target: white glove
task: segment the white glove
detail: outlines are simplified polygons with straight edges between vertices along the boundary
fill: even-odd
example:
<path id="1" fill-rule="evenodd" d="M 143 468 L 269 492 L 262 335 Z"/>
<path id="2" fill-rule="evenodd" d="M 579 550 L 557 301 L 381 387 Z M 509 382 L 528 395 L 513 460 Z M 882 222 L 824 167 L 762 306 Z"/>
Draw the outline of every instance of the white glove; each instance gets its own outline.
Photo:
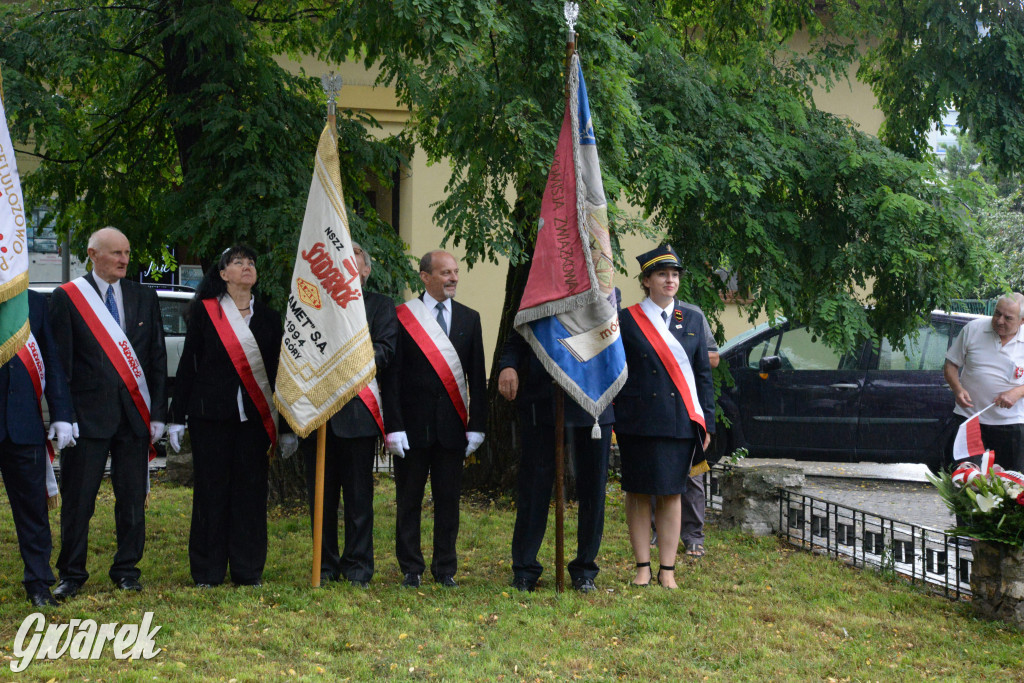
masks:
<path id="1" fill-rule="evenodd" d="M 296 434 L 292 433 L 285 433 L 278 436 L 278 451 L 283 459 L 288 459 L 295 453 L 298 448 L 298 438 Z"/>
<path id="2" fill-rule="evenodd" d="M 485 434 L 481 432 L 466 432 L 466 436 L 468 443 L 466 448 L 465 457 L 469 456 L 478 449 L 483 442 L 485 437 Z"/>
<path id="3" fill-rule="evenodd" d="M 387 452 L 394 456 L 402 458 L 410 448 L 406 432 L 402 431 L 387 434 L 385 440 Z"/>
<path id="4" fill-rule="evenodd" d="M 164 433 L 165 429 L 165 423 L 155 421 L 151 421 L 150 426 L 151 443 L 156 443 Z"/>
<path id="5" fill-rule="evenodd" d="M 179 453 L 181 446 L 181 440 L 184 434 L 186 428 L 185 425 L 172 423 L 168 427 L 169 444 L 175 453 Z"/>
<path id="6" fill-rule="evenodd" d="M 79 427 L 77 422 L 73 422 L 75 423 L 72 423 L 72 434 L 73 438 L 77 440 L 78 437 L 79 439 Z"/>
<path id="7" fill-rule="evenodd" d="M 75 431 L 71 423 L 61 421 L 51 422 L 47 437 L 50 441 L 56 438 L 58 450 L 63 450 L 65 447 L 77 445 L 73 433 Z"/>

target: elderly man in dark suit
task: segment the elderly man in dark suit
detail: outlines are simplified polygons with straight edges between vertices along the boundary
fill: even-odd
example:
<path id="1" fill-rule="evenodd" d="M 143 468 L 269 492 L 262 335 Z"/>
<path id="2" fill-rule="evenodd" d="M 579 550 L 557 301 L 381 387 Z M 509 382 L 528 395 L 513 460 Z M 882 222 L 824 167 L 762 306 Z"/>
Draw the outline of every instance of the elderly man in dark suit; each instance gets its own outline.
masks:
<path id="1" fill-rule="evenodd" d="M 166 352 L 157 294 L 139 283 L 124 279 L 130 254 L 129 240 L 118 229 L 108 227 L 91 234 L 87 252 L 93 266 L 92 272 L 53 291 L 50 308 L 52 331 L 62 364 L 67 372 L 81 435 L 76 446 L 61 452 L 61 529 L 62 547 L 56 564 L 61 578 L 53 593 L 57 601 L 75 597 L 90 574 L 86 571 L 89 526 L 108 454 L 111 459 L 111 479 L 116 500 L 115 511 L 117 550 L 108 575 L 119 590 L 142 591 L 137 565 L 143 554 L 145 535 L 145 502 L 148 486 L 148 447 L 163 435 L 166 410 Z"/>
<path id="2" fill-rule="evenodd" d="M 43 424 L 37 387 L 45 393 L 51 416 L 50 438 L 57 437 L 59 449 L 74 444 L 72 423 L 74 419 L 70 393 L 65 375 L 54 346 L 47 315 L 45 296 L 29 290 L 27 296 L 29 325 L 32 337 L 23 350 L 0 367 L 0 467 L 10 504 L 24 567 L 23 583 L 29 600 L 35 607 L 57 604 L 49 591 L 55 580 L 49 564 L 52 548 L 52 541 L 47 513 L 46 460 L 49 456 L 46 446 L 47 434 Z M 24 351 L 29 351 L 29 362 L 25 362 Z M 8 301 L 5 306 L 17 305 Z"/>
<path id="3" fill-rule="evenodd" d="M 394 455 L 397 505 L 396 553 L 403 575 L 403 587 L 419 587 L 425 567 L 420 541 L 421 510 L 426 481 L 430 476 L 434 507 L 434 536 L 431 572 L 437 584 L 455 588 L 456 554 L 463 462 L 483 442 L 487 413 L 486 380 L 480 316 L 476 311 L 454 301 L 458 280 L 458 264 L 452 255 L 444 251 L 431 251 L 420 260 L 420 277 L 427 291 L 419 297 L 397 307 L 400 331 L 397 356 L 388 373 L 388 400 L 385 405 L 388 450 Z"/>
<path id="4" fill-rule="evenodd" d="M 373 546 L 373 469 L 378 439 L 383 437 L 381 392 L 369 387 L 330 418 L 327 434 L 324 483 L 321 571 L 324 580 L 346 580 L 356 587 L 367 587 L 374 571 Z M 380 387 L 382 375 L 394 358 L 397 344 L 398 326 L 394 303 L 386 296 L 362 289 L 371 339 L 373 343 L 377 376 L 374 387 Z M 314 449 L 304 448 L 311 516 L 313 512 L 316 455 Z M 359 276 L 364 287 L 372 267 L 370 256 L 359 244 L 352 242 L 353 251 L 359 258 Z M 339 558 L 338 539 L 338 511 L 340 494 L 344 497 L 344 548 Z"/>

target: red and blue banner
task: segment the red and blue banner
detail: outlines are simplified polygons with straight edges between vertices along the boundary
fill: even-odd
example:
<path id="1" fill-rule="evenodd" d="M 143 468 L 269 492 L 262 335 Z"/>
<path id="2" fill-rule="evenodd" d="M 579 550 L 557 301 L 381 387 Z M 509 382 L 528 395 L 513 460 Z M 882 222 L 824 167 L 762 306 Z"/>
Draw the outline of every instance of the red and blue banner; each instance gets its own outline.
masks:
<path id="1" fill-rule="evenodd" d="M 606 203 L 586 88 L 578 57 L 574 53 L 569 64 L 569 88 L 560 136 L 543 195 L 535 251 L 521 305 L 515 319 L 515 327 L 529 343 L 548 372 L 574 401 L 596 418 L 609 405 L 627 379 L 625 356 L 620 337 L 615 292 L 612 282 L 613 265 Z"/>

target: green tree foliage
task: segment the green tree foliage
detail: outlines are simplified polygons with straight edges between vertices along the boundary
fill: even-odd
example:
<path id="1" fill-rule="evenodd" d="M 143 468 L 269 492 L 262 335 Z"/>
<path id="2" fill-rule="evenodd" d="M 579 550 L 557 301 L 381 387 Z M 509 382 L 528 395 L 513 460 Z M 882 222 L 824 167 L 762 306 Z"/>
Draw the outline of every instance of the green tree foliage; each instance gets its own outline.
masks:
<path id="1" fill-rule="evenodd" d="M 976 298 L 990 298 L 1008 291 L 1021 291 L 1024 287 L 1024 186 L 1020 174 L 999 174 L 991 164 L 987 163 L 979 147 L 965 135 L 958 135 L 958 145 L 947 146 L 945 155 L 935 163 L 941 171 L 954 178 L 971 178 L 981 184 L 985 191 L 975 212 L 978 234 L 982 236 L 990 252 L 990 264 L 982 271 L 982 278 L 973 294 Z"/>
<path id="2" fill-rule="evenodd" d="M 868 0 L 856 3 L 830 3 L 839 23 L 869 44 L 859 75 L 871 84 L 886 119 L 881 135 L 886 144 L 907 155 L 921 157 L 928 151 L 923 133 L 938 123 L 948 107 L 958 112 L 960 126 L 981 146 L 988 160 L 1002 173 L 1024 168 L 1024 4 L 1019 0 L 982 0 L 967 3 L 956 0 Z"/>
<path id="3" fill-rule="evenodd" d="M 849 347 L 858 336 L 879 332 L 900 340 L 934 304 L 959 294 L 963 282 L 976 279 L 982 252 L 962 206 L 975 192 L 971 181 L 946 183 L 926 164 L 915 162 L 855 130 L 848 122 L 816 110 L 810 95 L 814 85 L 840 82 L 856 53 L 848 36 L 837 35 L 806 2 L 611 2 L 582 2 L 579 45 L 610 204 L 643 206 L 646 224 L 617 219 L 617 230 L 643 229 L 653 236 L 666 235 L 685 255 L 690 275 L 683 294 L 714 315 L 724 286 L 714 273 L 721 266 L 735 271 L 754 302 L 750 312 L 801 318 L 836 347 Z M 390 3 L 353 3 L 337 13 L 327 33 L 338 37 L 325 54 L 336 59 L 355 52 L 382 66 L 381 82 L 394 85 L 402 101 L 417 110 L 415 136 L 433 161 L 448 160 L 455 172 L 435 216 L 451 242 L 466 245 L 469 263 L 503 254 L 510 262 L 499 341 L 504 339 L 518 305 L 532 250 L 537 209 L 564 105 L 561 2 L 494 3 L 481 0 L 396 0 Z M 494 395 L 485 473 L 473 477 L 479 485 L 509 486 L 514 463 L 506 404 Z M 810 52 L 796 54 L 786 43 L 801 28 L 812 38 Z"/>
<path id="4" fill-rule="evenodd" d="M 677 246 L 693 276 L 683 287 L 683 295 L 713 311 L 722 282 L 710 277 L 710 268 L 724 266 L 737 274 L 740 289 L 752 299 L 748 313 L 797 317 L 837 348 L 850 348 L 858 338 L 880 333 L 897 340 L 923 321 L 929 310 L 961 292 L 965 278 L 975 277 L 982 263 L 980 245 L 963 210 L 963 202 L 974 202 L 978 186 L 970 179 L 945 182 L 928 163 L 912 161 L 857 130 L 849 122 L 814 108 L 809 86 L 816 79 L 838 79 L 846 61 L 842 49 L 810 14 L 744 15 L 744 36 L 753 36 L 753 19 L 764 22 L 766 41 L 722 56 L 711 24 L 688 29 L 705 40 L 685 39 L 683 50 L 659 49 L 646 53 L 639 72 L 641 107 L 653 129 L 652 144 L 636 153 L 646 210 Z M 781 44 L 801 25 L 816 37 L 808 54 L 795 57 L 784 52 Z M 721 11 L 702 12 L 696 5 L 683 15 L 690 21 L 721 21 Z M 661 45 L 678 41 L 674 36 L 664 36 Z"/>
<path id="5" fill-rule="evenodd" d="M 134 4 L 55 1 L 44 3 L 15 3 L 0 10 L 0 63 L 4 72 L 12 135 L 23 143 L 22 150 L 41 159 L 40 169 L 26 178 L 26 196 L 54 209 L 59 232 L 72 234 L 72 248 L 83 256 L 87 233 L 105 225 L 116 225 L 128 234 L 142 262 L 166 257 L 159 245 L 183 245 L 205 264 L 233 241 L 249 241 L 262 255 L 259 263 L 263 287 L 281 307 L 302 220 L 316 143 L 325 119 L 324 99 L 317 79 L 290 74 L 274 60 L 282 50 L 278 41 L 299 32 L 313 40 L 319 5 L 281 0 L 253 3 L 218 0 L 158 0 Z M 365 194 L 373 177 L 386 186 L 404 156 L 402 139 L 376 140 L 368 134 L 375 121 L 346 111 L 337 118 L 343 180 L 354 235 L 393 269 L 379 268 L 374 275 L 384 287 L 397 292 L 411 274 L 401 244 L 374 211 Z"/>

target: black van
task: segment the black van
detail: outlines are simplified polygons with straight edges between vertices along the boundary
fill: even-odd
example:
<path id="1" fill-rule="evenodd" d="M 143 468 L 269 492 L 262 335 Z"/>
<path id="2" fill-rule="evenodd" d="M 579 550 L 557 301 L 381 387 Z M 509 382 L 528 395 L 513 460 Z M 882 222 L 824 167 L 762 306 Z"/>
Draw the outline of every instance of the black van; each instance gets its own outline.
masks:
<path id="1" fill-rule="evenodd" d="M 955 430 L 952 425 L 953 397 L 944 380 L 942 371 L 947 349 L 963 326 L 978 315 L 935 311 L 916 337 L 907 337 L 903 351 L 896 351 L 887 339 L 866 341 L 852 353 L 838 353 L 813 335 L 807 327 L 785 321 L 761 325 L 730 340 L 720 348 L 736 386 L 724 388 L 718 403 L 732 424 L 728 428 L 718 425 L 715 448 L 723 455 L 744 447 L 752 457 L 790 458 L 798 460 L 897 463 L 924 463 L 934 470 L 947 464 Z"/>

